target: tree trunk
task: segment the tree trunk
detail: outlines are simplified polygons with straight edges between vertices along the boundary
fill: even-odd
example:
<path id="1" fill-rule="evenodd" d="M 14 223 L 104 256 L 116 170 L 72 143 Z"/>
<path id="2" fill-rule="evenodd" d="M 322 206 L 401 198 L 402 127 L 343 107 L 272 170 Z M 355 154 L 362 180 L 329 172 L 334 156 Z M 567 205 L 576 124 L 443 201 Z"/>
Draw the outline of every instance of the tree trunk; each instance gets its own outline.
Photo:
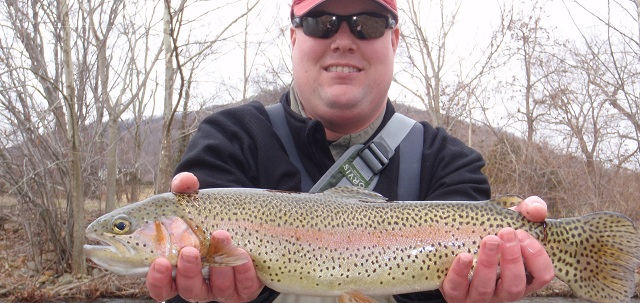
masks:
<path id="1" fill-rule="evenodd" d="M 165 90 L 164 103 L 163 120 L 161 140 L 161 151 L 158 175 L 155 186 L 155 192 L 158 193 L 166 191 L 169 189 L 172 176 L 172 164 L 173 162 L 171 126 L 173 107 L 173 87 L 174 81 L 173 50 L 171 20 L 171 0 L 165 0 L 164 20 L 164 38 L 163 42 L 165 53 Z"/>
<path id="2" fill-rule="evenodd" d="M 105 214 L 113 210 L 117 207 L 115 199 L 116 199 L 116 183 L 118 178 L 117 165 L 117 149 L 119 134 L 118 121 L 119 123 L 118 115 L 114 114 L 109 114 L 108 131 L 108 137 L 106 159 L 106 191 Z"/>
<path id="3" fill-rule="evenodd" d="M 71 228 L 70 238 L 72 243 L 71 260 L 71 269 L 74 274 L 84 274 L 86 271 L 86 264 L 83 252 L 85 219 L 83 197 L 83 186 L 81 172 L 80 142 L 76 104 L 73 68 L 73 62 L 71 52 L 71 28 L 69 20 L 69 8 L 66 0 L 60 0 L 59 4 L 61 11 L 63 38 L 63 64 L 65 84 L 65 103 L 67 111 L 67 120 L 68 128 L 67 137 L 70 149 L 69 161 L 71 177 L 70 182 L 71 187 L 68 204 L 69 210 L 68 224 Z"/>

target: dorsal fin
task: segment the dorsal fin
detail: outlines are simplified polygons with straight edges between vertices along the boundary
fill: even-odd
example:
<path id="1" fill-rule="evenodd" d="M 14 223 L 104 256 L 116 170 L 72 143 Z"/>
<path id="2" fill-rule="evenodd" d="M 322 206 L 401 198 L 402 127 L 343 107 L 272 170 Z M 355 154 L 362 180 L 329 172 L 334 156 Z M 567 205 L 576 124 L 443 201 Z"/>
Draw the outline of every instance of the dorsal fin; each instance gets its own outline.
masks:
<path id="1" fill-rule="evenodd" d="M 523 200 L 520 196 L 511 194 L 507 195 L 504 195 L 498 196 L 491 200 L 490 201 L 502 207 L 507 209 L 516 206 L 522 202 Z"/>
<path id="2" fill-rule="evenodd" d="M 338 186 L 340 187 L 330 188 L 322 193 L 337 196 L 344 198 L 352 199 L 356 199 L 362 202 L 371 203 L 381 203 L 390 202 L 383 196 L 378 193 L 365 189 L 361 187 L 351 186 Z"/>

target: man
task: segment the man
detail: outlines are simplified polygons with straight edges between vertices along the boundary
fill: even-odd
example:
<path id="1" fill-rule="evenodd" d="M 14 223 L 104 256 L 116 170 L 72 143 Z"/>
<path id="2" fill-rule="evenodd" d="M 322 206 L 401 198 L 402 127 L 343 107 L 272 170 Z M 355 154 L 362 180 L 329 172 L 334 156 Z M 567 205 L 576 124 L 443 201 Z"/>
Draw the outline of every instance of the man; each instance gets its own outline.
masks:
<path id="1" fill-rule="evenodd" d="M 387 97 L 393 74 L 393 63 L 399 40 L 398 17 L 395 0 L 294 0 L 292 7 L 293 26 L 290 30 L 292 49 L 294 83 L 280 101 L 285 107 L 287 123 L 304 167 L 313 180 L 317 181 L 349 146 L 370 141 L 390 119 L 395 111 Z M 261 104 L 253 103 L 211 115 L 203 121 L 177 169 L 171 190 L 175 192 L 190 192 L 202 187 L 254 187 L 297 191 L 301 190 L 301 172 L 291 161 L 281 141 L 273 129 L 267 113 Z M 482 241 L 472 280 L 468 279 L 474 257 L 465 253 L 457 256 L 439 292 L 427 292 L 394 296 L 397 302 L 428 302 L 445 300 L 449 302 L 498 302 L 515 301 L 547 284 L 553 278 L 553 266 L 542 246 L 527 233 L 506 228 L 496 236 L 487 236 Z M 167 260 L 159 259 L 154 262 L 147 277 L 147 286 L 152 297 L 158 301 L 167 300 L 178 294 L 190 302 L 203 301 L 236 302 L 272 302 L 279 294 L 265 287 L 257 277 L 251 262 L 231 268 L 211 268 L 208 280 L 202 278 L 199 251 L 185 247 L 180 253 L 175 280 L 171 276 L 171 267 Z M 489 198 L 490 192 L 486 177 L 479 171 L 485 163 L 479 154 L 443 131 L 424 123 L 424 141 L 420 177 L 420 200 L 483 200 Z M 392 200 L 397 198 L 398 159 L 394 156 L 382 172 L 374 190 Z M 546 205 L 537 197 L 527 199 L 515 209 L 531 220 L 540 221 L 546 217 Z M 211 236 L 231 246 L 231 235 L 223 231 L 217 231 Z M 528 284 L 525 271 L 529 272 L 533 278 Z M 184 302 L 177 299 L 168 302 Z"/>

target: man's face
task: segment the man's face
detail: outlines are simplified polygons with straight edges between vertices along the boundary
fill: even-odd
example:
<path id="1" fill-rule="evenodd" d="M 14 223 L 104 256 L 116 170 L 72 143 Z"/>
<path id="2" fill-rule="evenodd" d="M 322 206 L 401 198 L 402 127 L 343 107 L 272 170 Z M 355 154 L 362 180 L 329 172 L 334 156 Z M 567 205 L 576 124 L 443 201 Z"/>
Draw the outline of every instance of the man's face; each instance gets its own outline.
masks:
<path id="1" fill-rule="evenodd" d="M 346 22 L 341 22 L 339 31 L 332 37 L 325 39 L 306 36 L 301 28 L 291 28 L 291 34 L 294 82 L 296 90 L 307 115 L 322 122 L 329 132 L 343 135 L 355 132 L 365 128 L 384 110 L 388 92 L 392 80 L 394 58 L 398 43 L 399 31 L 397 27 L 391 30 L 387 29 L 381 38 L 366 40 L 360 40 L 351 33 Z M 328 0 L 312 10 L 315 12 L 324 12 L 340 15 L 350 15 L 360 13 L 377 13 L 389 16 L 388 11 L 373 1 L 369 0 L 354 0 L 348 1 Z"/>

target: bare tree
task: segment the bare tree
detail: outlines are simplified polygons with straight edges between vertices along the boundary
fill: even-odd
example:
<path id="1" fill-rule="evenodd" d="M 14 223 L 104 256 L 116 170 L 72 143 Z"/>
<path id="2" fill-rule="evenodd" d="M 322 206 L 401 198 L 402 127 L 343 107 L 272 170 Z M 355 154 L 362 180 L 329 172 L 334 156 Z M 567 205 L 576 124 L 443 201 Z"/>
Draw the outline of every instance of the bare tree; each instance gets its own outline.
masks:
<path id="1" fill-rule="evenodd" d="M 174 9 L 170 0 L 165 0 L 165 9 L 163 21 L 164 35 L 163 45 L 165 52 L 165 71 L 164 104 L 160 159 L 155 191 L 160 192 L 165 190 L 170 183 L 175 163 L 178 159 L 175 155 L 175 151 L 182 148 L 175 148 L 176 142 L 173 137 L 173 123 L 178 109 L 184 100 L 185 94 L 188 90 L 188 81 L 186 76 L 185 63 L 207 59 L 201 55 L 206 53 L 217 43 L 221 41 L 231 26 L 246 16 L 260 2 L 257 1 L 246 11 L 240 13 L 238 17 L 230 21 L 215 37 L 210 40 L 200 42 L 190 41 L 186 43 L 202 45 L 197 53 L 189 53 L 192 57 L 185 57 L 180 42 L 180 34 L 187 1 L 183 0 Z M 174 84 L 177 80 L 178 85 L 177 100 L 173 103 Z"/>
<path id="2" fill-rule="evenodd" d="M 121 151 L 118 157 L 118 179 L 122 189 L 128 185 L 130 189 L 128 195 L 129 201 L 137 201 L 140 190 L 139 186 L 142 181 L 143 170 L 150 171 L 155 171 L 156 163 L 152 163 L 149 156 L 143 153 L 143 146 L 148 139 L 151 131 L 148 121 L 148 115 L 153 114 L 153 110 L 147 111 L 158 93 L 158 82 L 153 77 L 156 66 L 160 61 L 163 51 L 162 45 L 156 44 L 152 37 L 152 33 L 155 21 L 152 15 L 139 24 L 134 20 L 140 20 L 139 13 L 143 12 L 147 2 L 139 2 L 125 1 L 124 6 L 131 11 L 126 19 L 133 18 L 128 23 L 124 23 L 121 27 L 121 34 L 117 37 L 125 37 L 125 50 L 122 67 L 118 75 L 123 87 L 116 99 L 124 98 L 125 101 L 118 101 L 119 109 L 118 116 L 122 115 L 123 111 L 130 110 L 132 117 L 127 129 L 130 133 L 130 142 L 121 142 L 124 136 L 118 137 L 118 147 Z"/>
<path id="3" fill-rule="evenodd" d="M 550 31 L 543 26 L 544 3 L 539 3 L 536 1 L 531 4 L 531 9 L 526 5 L 522 10 L 521 15 L 517 17 L 511 28 L 512 36 L 514 43 L 513 53 L 518 59 L 523 74 L 515 77 L 515 81 L 514 86 L 522 89 L 521 101 L 518 105 L 517 115 L 521 117 L 524 122 L 525 128 L 525 136 L 528 144 L 533 144 L 538 122 L 541 116 L 545 115 L 544 111 L 539 110 L 539 107 L 546 97 L 543 88 L 542 82 L 551 74 L 556 71 L 545 60 L 551 57 L 553 50 L 553 46 L 560 43 L 556 41 L 550 36 Z"/>
<path id="4" fill-rule="evenodd" d="M 629 126 L 620 136 L 634 142 L 635 148 L 620 157 L 618 165 L 622 166 L 640 152 L 640 92 L 637 85 L 640 74 L 640 17 L 640 0 L 631 0 L 627 2 L 615 1 L 607 1 L 608 8 L 607 12 L 597 12 L 592 10 L 579 1 L 571 1 L 606 27 L 606 35 L 598 37 L 588 33 L 576 26 L 580 30 L 584 43 L 595 60 L 593 64 L 599 65 L 596 69 L 601 72 L 590 74 L 589 82 L 604 95 L 609 106 L 617 112 L 624 118 Z M 640 164 L 640 160 L 630 166 L 637 168 Z M 626 25 L 635 23 L 634 30 Z"/>
<path id="5" fill-rule="evenodd" d="M 2 62 L 4 67 L 10 68 L 15 79 L 3 78 L 0 84 L 7 99 L 1 104 L 7 111 L 9 121 L 15 121 L 16 128 L 7 128 L 8 131 L 18 135 L 13 141 L 5 140 L 2 154 L 5 161 L 2 170 L 11 175 L 4 178 L 10 192 L 23 202 L 25 214 L 30 213 L 40 220 L 30 221 L 29 216 L 25 216 L 25 226 L 34 240 L 42 232 L 44 242 L 58 253 L 57 264 L 62 271 L 69 263 L 74 273 L 84 273 L 85 265 L 82 255 L 85 221 L 84 217 L 83 164 L 86 158 L 82 154 L 82 133 L 87 120 L 85 99 L 83 95 L 86 91 L 76 89 L 75 60 L 71 45 L 78 42 L 70 21 L 74 14 L 66 1 L 34 1 L 25 2 L 19 1 L 3 1 L 3 16 L 7 18 L 16 38 L 8 38 L 9 44 L 2 45 L 2 51 L 7 56 Z M 14 166 L 7 161 L 16 161 L 22 165 Z M 34 257 L 37 261 L 38 248 L 34 248 Z M 81 53 L 86 49 L 80 46 L 76 52 Z M 66 230 L 64 237 L 60 237 L 60 230 Z M 23 51 L 27 57 L 15 56 Z M 87 78 L 79 77 L 83 81 Z"/>
<path id="6" fill-rule="evenodd" d="M 70 184 L 71 188 L 70 192 L 69 207 L 71 228 L 68 228 L 72 235 L 71 240 L 71 251 L 72 257 L 71 264 L 72 272 L 78 274 L 83 274 L 86 270 L 86 266 L 84 258 L 80 258 L 83 254 L 85 219 L 83 182 L 81 162 L 80 139 L 80 124 L 78 117 L 76 102 L 76 93 L 74 77 L 74 64 L 71 49 L 71 25 L 69 21 L 69 7 L 66 0 L 61 0 L 60 6 L 60 10 L 62 30 L 62 39 L 63 64 L 65 93 L 63 96 L 67 114 L 67 138 L 70 151 L 69 159 L 70 173 L 71 171 Z"/>
<path id="7" fill-rule="evenodd" d="M 257 35 L 259 42 L 256 47 L 255 56 L 260 59 L 254 68 L 254 77 L 248 79 L 255 92 L 259 95 L 266 92 L 273 92 L 274 94 L 266 100 L 260 99 L 266 102 L 276 102 L 283 91 L 289 88 L 293 80 L 293 76 L 291 68 L 291 48 L 289 38 L 289 31 L 291 24 L 289 20 L 285 19 L 282 23 L 278 22 L 269 22 L 270 26 L 264 29 L 263 32 Z M 274 16 L 264 15 L 263 20 L 281 20 L 280 16 Z M 270 2 L 269 5 L 274 5 Z"/>
<path id="8" fill-rule="evenodd" d="M 440 1 L 428 3 L 436 6 L 438 23 L 423 15 L 426 10 L 422 6 L 423 2 L 413 0 L 408 3 L 407 9 L 401 9 L 402 14 L 400 18 L 405 25 L 400 35 L 404 53 L 400 54 L 401 72 L 396 77 L 395 82 L 414 97 L 421 101 L 430 115 L 429 120 L 434 124 L 439 126 L 452 127 L 456 120 L 468 114 L 473 102 L 469 97 L 474 96 L 473 92 L 481 82 L 481 78 L 492 70 L 502 65 L 495 57 L 502 46 L 507 34 L 507 30 L 511 22 L 512 7 L 501 7 L 499 25 L 494 30 L 485 45 L 472 50 L 482 49 L 481 53 L 473 59 L 463 63 L 462 54 L 457 58 L 451 55 L 452 50 L 448 48 L 449 36 L 457 22 L 457 16 L 462 4 L 458 1 L 454 2 Z M 436 24 L 436 29 L 432 30 L 428 24 Z"/>
<path id="9" fill-rule="evenodd" d="M 0 106 L 8 123 L 2 126 L 2 131 L 13 136 L 2 142 L 0 156 L 4 159 L 0 166 L 5 191 L 15 196 L 21 202 L 25 216 L 25 228 L 34 240 L 40 238 L 32 247 L 36 264 L 42 249 L 53 249 L 57 257 L 56 264 L 62 272 L 70 263 L 74 272 L 84 272 L 84 258 L 82 252 L 86 222 L 84 204 L 86 196 L 101 198 L 97 192 L 103 182 L 117 179 L 116 174 L 105 176 L 103 166 L 104 151 L 101 146 L 103 107 L 113 122 L 110 146 L 117 147 L 120 131 L 117 126 L 125 109 L 135 100 L 141 100 L 153 63 L 142 69 L 137 68 L 139 57 L 136 49 L 134 35 L 119 35 L 110 44 L 108 38 L 114 29 L 137 31 L 132 19 L 126 19 L 118 28 L 117 17 L 124 7 L 124 1 L 109 2 L 114 6 L 99 5 L 89 1 L 76 2 L 35 0 L 27 1 L 2 1 L 0 16 L 7 21 L 10 35 L 0 38 L 1 69 L 9 72 L 0 76 L 0 93 L 3 97 Z M 129 43 L 120 43 L 123 47 L 112 47 L 119 38 Z M 99 28 L 94 19 L 108 20 Z M 150 57 L 146 62 L 156 62 L 159 54 Z M 110 156 L 113 161 L 108 165 L 115 165 L 118 157 Z"/>
<path id="10" fill-rule="evenodd" d="M 111 7 L 93 7 L 93 3 L 88 0 L 85 7 L 80 5 L 87 17 L 89 23 L 89 27 L 98 58 L 97 59 L 97 73 L 98 81 L 95 82 L 99 88 L 96 101 L 100 104 L 100 107 L 106 109 L 108 116 L 108 131 L 106 149 L 106 192 L 105 211 L 109 212 L 115 208 L 115 195 L 117 175 L 117 141 L 119 137 L 119 131 L 118 124 L 122 115 L 130 103 L 122 104 L 122 93 L 126 90 L 127 84 L 123 82 L 120 95 L 113 100 L 110 95 L 111 88 L 110 81 L 110 74 L 109 57 L 107 53 L 109 48 L 109 37 L 113 30 L 116 19 L 122 7 L 123 1 L 114 1 Z M 96 11 L 104 9 L 108 11 L 107 18 L 104 28 L 100 28 L 98 24 L 93 20 L 97 17 L 102 17 L 101 14 L 96 17 Z M 99 123 L 103 121 L 96 121 Z"/>
<path id="11" fill-rule="evenodd" d="M 593 12 L 603 23 L 605 31 L 588 31 L 576 26 L 582 33 L 581 41 L 562 40 L 552 35 L 545 22 L 543 6 L 536 2 L 534 10 L 526 10 L 513 24 L 514 53 L 522 68 L 515 69 L 514 78 L 509 106 L 519 104 L 517 112 L 509 111 L 512 116 L 517 115 L 525 127 L 526 144 L 510 138 L 499 141 L 488 155 L 487 172 L 494 188 L 498 189 L 507 184 L 507 188 L 520 188 L 533 194 L 551 197 L 578 209 L 580 213 L 602 209 L 628 209 L 619 198 L 635 196 L 628 188 L 631 171 L 638 168 L 638 130 L 634 123 L 638 120 L 637 85 L 639 63 L 637 40 L 634 35 L 624 31 L 630 22 L 626 21 L 624 26 L 615 26 L 619 20 L 632 20 L 637 23 L 637 3 L 633 0 L 633 9 L 628 6 L 622 10 L 627 12 L 612 18 L 614 10 L 619 13 L 625 2 L 613 1 L 608 2 L 610 11 L 602 17 Z M 585 2 L 571 1 L 587 10 Z M 540 147 L 553 148 L 552 154 Z M 549 179 L 553 182 L 539 182 Z"/>
<path id="12" fill-rule="evenodd" d="M 615 119 L 610 113 L 606 104 L 608 97 L 592 85 L 591 81 L 592 75 L 602 73 L 598 70 L 597 59 L 590 54 L 582 52 L 575 46 L 566 48 L 565 54 L 558 54 L 556 60 L 550 60 L 544 68 L 550 68 L 555 70 L 542 80 L 547 97 L 540 105 L 550 114 L 543 119 L 551 125 L 548 129 L 550 137 L 555 134 L 564 139 L 554 144 L 564 145 L 564 151 L 568 154 L 580 154 L 584 159 L 584 169 L 590 197 L 589 201 L 597 201 L 603 198 L 602 179 L 599 168 L 600 164 L 605 163 L 603 157 L 606 153 L 602 145 L 615 137 Z"/>

